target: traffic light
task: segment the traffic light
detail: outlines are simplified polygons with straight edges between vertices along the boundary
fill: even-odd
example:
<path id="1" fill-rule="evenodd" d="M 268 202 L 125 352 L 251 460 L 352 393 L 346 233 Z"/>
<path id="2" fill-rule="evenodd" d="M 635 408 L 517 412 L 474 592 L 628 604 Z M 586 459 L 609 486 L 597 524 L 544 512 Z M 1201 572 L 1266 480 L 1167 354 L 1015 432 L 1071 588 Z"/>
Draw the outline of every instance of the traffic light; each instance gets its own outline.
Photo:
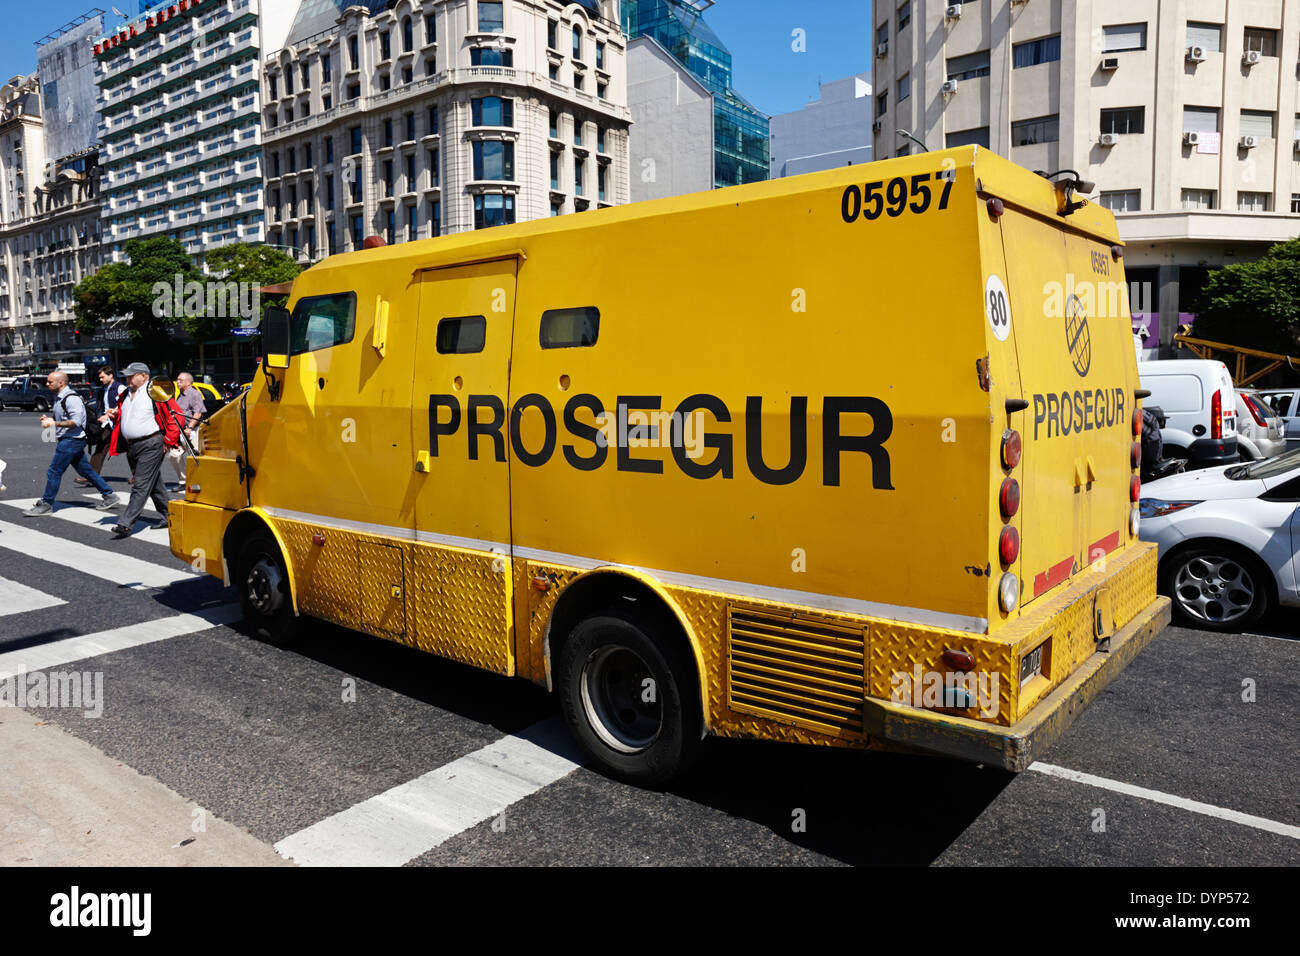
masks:
<path id="1" fill-rule="evenodd" d="M 74 329 L 74 345 L 81 345 L 81 338 L 82 332 L 78 329 Z"/>

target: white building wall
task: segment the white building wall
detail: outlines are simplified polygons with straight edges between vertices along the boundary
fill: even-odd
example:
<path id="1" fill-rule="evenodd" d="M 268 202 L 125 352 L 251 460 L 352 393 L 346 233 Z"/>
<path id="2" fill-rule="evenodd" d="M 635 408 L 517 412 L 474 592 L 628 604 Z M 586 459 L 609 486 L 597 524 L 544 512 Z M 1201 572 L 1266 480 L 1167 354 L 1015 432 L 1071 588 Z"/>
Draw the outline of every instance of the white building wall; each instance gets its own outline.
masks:
<path id="1" fill-rule="evenodd" d="M 634 202 L 711 190 L 714 183 L 714 96 L 655 40 L 649 37 L 638 37 L 628 45 L 628 93 L 632 119 L 630 151 L 631 197 Z"/>

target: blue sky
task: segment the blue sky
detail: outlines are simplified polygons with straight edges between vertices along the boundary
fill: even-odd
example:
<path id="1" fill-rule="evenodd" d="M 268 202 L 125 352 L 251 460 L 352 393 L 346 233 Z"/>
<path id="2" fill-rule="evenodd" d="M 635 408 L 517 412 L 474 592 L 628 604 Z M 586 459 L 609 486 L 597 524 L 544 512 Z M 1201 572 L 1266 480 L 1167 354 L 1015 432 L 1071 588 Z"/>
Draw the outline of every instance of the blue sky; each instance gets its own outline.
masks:
<path id="1" fill-rule="evenodd" d="M 733 52 L 735 88 L 766 113 L 781 113 L 799 108 L 818 95 L 818 82 L 839 79 L 871 68 L 870 0 L 718 0 L 705 18 Z M 5 28 L 0 35 L 0 83 L 17 74 L 31 72 L 36 66 L 36 40 L 96 6 L 109 11 L 111 3 L 82 0 L 43 0 L 39 3 L 22 3 L 5 0 Z M 792 33 L 796 28 L 805 31 L 807 51 L 799 54 L 792 50 Z M 136 0 L 117 1 L 117 8 L 132 14 L 138 7 Z"/>

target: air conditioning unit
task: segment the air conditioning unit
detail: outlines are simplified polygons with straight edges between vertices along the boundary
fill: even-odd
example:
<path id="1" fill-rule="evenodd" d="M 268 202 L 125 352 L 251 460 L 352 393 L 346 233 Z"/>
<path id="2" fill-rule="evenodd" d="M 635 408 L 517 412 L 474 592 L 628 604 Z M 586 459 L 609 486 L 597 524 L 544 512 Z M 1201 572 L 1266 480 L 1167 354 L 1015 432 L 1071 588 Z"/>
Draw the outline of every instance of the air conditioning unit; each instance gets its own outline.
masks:
<path id="1" fill-rule="evenodd" d="M 956 94 L 958 87 L 958 81 L 954 79 L 950 79 L 943 82 L 941 86 L 941 93 L 947 95 Z"/>
<path id="2" fill-rule="evenodd" d="M 873 134 L 880 134 L 883 130 L 883 120 L 875 120 L 872 125 Z"/>
<path id="3" fill-rule="evenodd" d="M 1113 71 L 1118 69 L 1119 65 L 1119 57 L 1106 57 L 1101 60 L 1100 69 L 1104 71 Z"/>
<path id="4" fill-rule="evenodd" d="M 1102 133 L 1099 142 L 1102 147 L 1112 147 L 1118 144 L 1120 137 L 1118 133 Z"/>
<path id="5" fill-rule="evenodd" d="M 1239 147 L 1243 149 L 1251 149 L 1256 148 L 1259 144 L 1259 137 L 1252 135 L 1245 135 L 1240 137 L 1239 143 Z"/>
<path id="6" fill-rule="evenodd" d="M 877 44 L 876 51 L 877 58 L 884 57 L 888 54 L 888 41 Z"/>
<path id="7" fill-rule="evenodd" d="M 1192 62 L 1204 62 L 1206 58 L 1205 48 L 1198 46 L 1187 47 L 1186 56 L 1187 61 Z"/>
<path id="8" fill-rule="evenodd" d="M 1183 144 L 1187 146 L 1196 146 L 1200 144 L 1199 133 L 1200 132 L 1191 131 L 1183 133 Z"/>
<path id="9" fill-rule="evenodd" d="M 945 12 L 945 17 L 948 19 L 959 19 L 962 14 L 962 4 L 951 4 L 946 7 Z"/>
<path id="10" fill-rule="evenodd" d="M 1248 66 L 1258 66 L 1260 59 L 1264 55 L 1257 50 L 1248 50 L 1241 55 L 1241 62 Z"/>

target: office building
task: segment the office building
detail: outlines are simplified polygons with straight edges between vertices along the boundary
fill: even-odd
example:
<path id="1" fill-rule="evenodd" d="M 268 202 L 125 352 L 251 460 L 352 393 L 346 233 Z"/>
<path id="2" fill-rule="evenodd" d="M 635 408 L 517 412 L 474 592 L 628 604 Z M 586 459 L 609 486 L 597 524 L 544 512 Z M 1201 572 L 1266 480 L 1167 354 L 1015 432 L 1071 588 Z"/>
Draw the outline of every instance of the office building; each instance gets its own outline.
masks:
<path id="1" fill-rule="evenodd" d="M 395 242 L 601 208 L 629 202 L 626 47 L 617 19 L 617 0 L 405 0 L 348 5 L 344 0 L 302 0 L 285 45 L 265 62 L 262 80 L 269 241 L 293 250 L 303 262 L 360 247 L 370 234 Z"/>
<path id="2" fill-rule="evenodd" d="M 720 187 L 767 180 L 770 175 L 769 119 L 732 88 L 732 57 L 725 45 L 704 20 L 704 12 L 714 5 L 714 0 L 624 0 L 622 7 L 623 28 L 629 38 L 650 37 L 691 72 L 693 77 L 713 94 L 714 186 Z M 648 141 L 637 153 L 647 155 L 656 144 Z"/>
<path id="3" fill-rule="evenodd" d="M 868 74 L 860 74 L 820 85 L 820 97 L 801 109 L 771 117 L 771 169 L 773 178 L 789 176 L 870 162 L 872 157 L 872 125 L 874 100 Z"/>
<path id="4" fill-rule="evenodd" d="M 963 3 L 893 0 L 874 5 L 875 155 L 883 159 L 920 148 L 895 132 L 906 129 L 931 149 L 972 143 L 987 147 L 1032 170 L 1072 169 L 1098 186 L 1093 199 L 1114 210 L 1125 240 L 1128 277 L 1151 291 L 1131 306 L 1167 355 L 1178 323 L 1188 321 L 1208 268 L 1257 257 L 1269 245 L 1300 234 L 1300 72 L 1300 4 L 1268 0 L 1170 0 L 1156 5 L 1117 0 L 973 0 Z"/>

